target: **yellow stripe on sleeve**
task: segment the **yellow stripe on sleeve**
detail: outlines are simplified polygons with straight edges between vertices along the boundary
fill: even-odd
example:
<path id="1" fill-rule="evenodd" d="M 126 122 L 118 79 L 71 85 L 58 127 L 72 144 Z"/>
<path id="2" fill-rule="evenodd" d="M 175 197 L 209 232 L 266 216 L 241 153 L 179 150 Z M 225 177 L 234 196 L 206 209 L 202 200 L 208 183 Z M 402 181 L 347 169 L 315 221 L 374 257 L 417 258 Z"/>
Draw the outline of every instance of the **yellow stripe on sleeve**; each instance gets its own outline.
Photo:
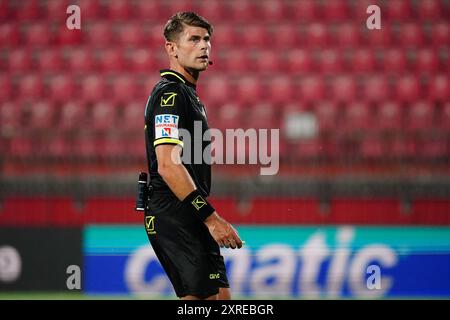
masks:
<path id="1" fill-rule="evenodd" d="M 181 146 L 182 148 L 183 146 L 183 142 L 180 140 L 172 138 L 162 138 L 154 141 L 154 146 L 156 146 L 160 144 L 176 144 Z"/>

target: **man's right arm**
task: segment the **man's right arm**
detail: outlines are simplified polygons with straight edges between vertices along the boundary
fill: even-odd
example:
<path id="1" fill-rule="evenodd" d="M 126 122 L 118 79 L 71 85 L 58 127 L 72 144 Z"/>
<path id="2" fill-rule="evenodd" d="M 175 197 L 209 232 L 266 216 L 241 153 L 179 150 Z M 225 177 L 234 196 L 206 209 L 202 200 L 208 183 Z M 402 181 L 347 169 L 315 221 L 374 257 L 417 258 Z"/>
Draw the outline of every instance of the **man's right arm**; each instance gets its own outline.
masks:
<path id="1" fill-rule="evenodd" d="M 158 172 L 171 190 L 177 197 L 180 201 L 184 201 L 186 197 L 196 190 L 196 186 L 187 170 L 181 162 L 181 152 L 182 148 L 178 145 L 170 144 L 162 144 L 155 147 L 158 166 Z M 220 217 L 218 213 L 215 211 L 204 220 L 204 221 L 215 241 L 221 246 L 235 248 L 242 248 L 242 242 L 233 226 Z"/>

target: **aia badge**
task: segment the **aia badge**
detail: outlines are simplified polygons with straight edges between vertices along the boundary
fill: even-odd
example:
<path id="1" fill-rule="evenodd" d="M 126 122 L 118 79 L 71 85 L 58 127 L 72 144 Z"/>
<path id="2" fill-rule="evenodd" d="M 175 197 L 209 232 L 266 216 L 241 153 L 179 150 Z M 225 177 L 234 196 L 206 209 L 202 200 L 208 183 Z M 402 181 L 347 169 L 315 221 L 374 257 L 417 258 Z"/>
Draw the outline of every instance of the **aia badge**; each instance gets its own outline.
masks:
<path id="1" fill-rule="evenodd" d="M 164 137 L 171 137 L 171 128 L 163 127 L 165 128 L 162 128 L 161 136 Z"/>
<path id="2" fill-rule="evenodd" d="M 175 105 L 175 101 L 177 94 L 178 93 L 170 92 L 166 92 L 168 93 L 163 93 L 163 95 L 161 98 L 160 106 L 163 107 L 168 107 L 173 106 Z"/>

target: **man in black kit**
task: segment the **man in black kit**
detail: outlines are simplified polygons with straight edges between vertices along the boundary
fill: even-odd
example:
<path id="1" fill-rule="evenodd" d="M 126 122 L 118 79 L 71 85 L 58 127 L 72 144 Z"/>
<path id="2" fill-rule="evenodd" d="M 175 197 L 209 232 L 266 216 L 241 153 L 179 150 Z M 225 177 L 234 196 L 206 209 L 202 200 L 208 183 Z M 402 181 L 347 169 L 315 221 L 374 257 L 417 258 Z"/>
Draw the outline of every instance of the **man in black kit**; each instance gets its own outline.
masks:
<path id="1" fill-rule="evenodd" d="M 203 159 L 203 150 L 209 145 L 209 141 L 184 141 L 180 131 L 187 131 L 194 138 L 194 123 L 201 124 L 202 136 L 208 128 L 205 110 L 196 93 L 196 85 L 200 72 L 206 70 L 210 62 L 212 26 L 203 18 L 192 12 L 181 12 L 171 17 L 164 28 L 165 48 L 169 57 L 170 69 L 161 70 L 161 79 L 155 86 L 148 100 L 145 112 L 145 132 L 147 156 L 153 193 L 149 201 L 149 210 L 145 214 L 145 226 L 149 240 L 160 262 L 174 287 L 177 296 L 183 299 L 231 299 L 230 292 L 223 258 L 218 247 L 241 248 L 242 242 L 234 228 L 219 215 L 207 200 L 210 192 L 211 176 L 210 164 Z M 202 158 L 201 163 L 182 160 L 182 152 L 188 152 L 182 148 L 190 148 L 190 154 L 194 155 L 196 144 L 201 144 Z"/>

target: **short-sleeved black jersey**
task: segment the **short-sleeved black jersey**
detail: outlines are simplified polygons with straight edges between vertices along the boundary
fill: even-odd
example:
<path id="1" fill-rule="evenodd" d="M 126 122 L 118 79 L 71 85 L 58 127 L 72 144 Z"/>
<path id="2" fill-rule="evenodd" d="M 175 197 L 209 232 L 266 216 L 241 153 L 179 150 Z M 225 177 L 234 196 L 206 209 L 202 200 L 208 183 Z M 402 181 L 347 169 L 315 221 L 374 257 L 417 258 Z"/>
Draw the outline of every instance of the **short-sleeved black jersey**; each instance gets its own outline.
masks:
<path id="1" fill-rule="evenodd" d="M 147 156 L 151 183 L 156 190 L 165 190 L 170 189 L 158 173 L 158 166 L 155 149 L 160 144 L 177 144 L 183 147 L 183 156 L 186 152 L 186 148 L 190 149 L 190 159 L 182 159 L 185 166 L 199 191 L 205 197 L 209 196 L 211 183 L 211 173 L 210 162 L 203 159 L 203 152 L 211 142 L 202 138 L 208 128 L 206 112 L 196 93 L 196 86 L 188 81 L 179 73 L 172 70 L 160 70 L 161 79 L 155 86 L 148 100 L 145 112 L 145 135 Z M 180 129 L 188 130 L 191 138 L 189 143 L 180 133 Z M 201 134 L 194 135 L 194 125 L 195 121 L 197 129 L 201 126 Z M 194 160 L 195 151 L 197 154 Z"/>

